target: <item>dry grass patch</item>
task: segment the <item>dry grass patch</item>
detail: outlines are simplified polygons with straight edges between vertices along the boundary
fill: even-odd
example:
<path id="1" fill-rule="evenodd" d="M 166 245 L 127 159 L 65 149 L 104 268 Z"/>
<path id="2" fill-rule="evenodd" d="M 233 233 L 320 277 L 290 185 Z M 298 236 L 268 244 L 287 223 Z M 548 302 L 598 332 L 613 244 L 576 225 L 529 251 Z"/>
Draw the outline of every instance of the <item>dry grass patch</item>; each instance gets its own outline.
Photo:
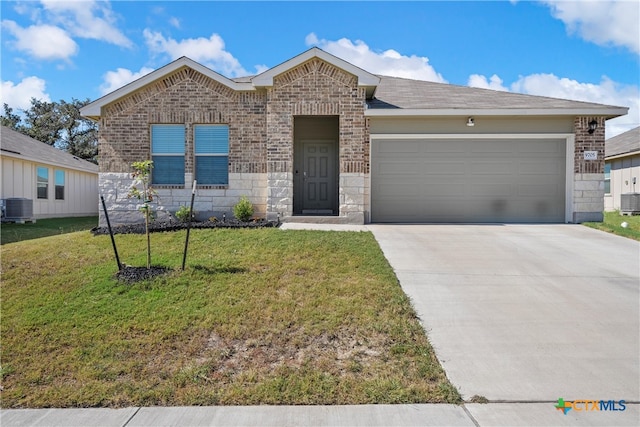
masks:
<path id="1" fill-rule="evenodd" d="M 268 404 L 331 404 L 461 402 L 459 394 L 447 380 L 398 281 L 371 234 L 261 229 L 257 230 L 192 230 L 187 270 L 179 271 L 185 232 L 152 234 L 153 264 L 174 269 L 166 275 L 130 285 L 119 282 L 113 277 L 116 269 L 108 236 L 93 237 L 83 232 L 2 246 L 2 407 L 74 407 L 159 405 Z M 144 266 L 146 259 L 144 235 L 116 235 L 123 263 Z"/>

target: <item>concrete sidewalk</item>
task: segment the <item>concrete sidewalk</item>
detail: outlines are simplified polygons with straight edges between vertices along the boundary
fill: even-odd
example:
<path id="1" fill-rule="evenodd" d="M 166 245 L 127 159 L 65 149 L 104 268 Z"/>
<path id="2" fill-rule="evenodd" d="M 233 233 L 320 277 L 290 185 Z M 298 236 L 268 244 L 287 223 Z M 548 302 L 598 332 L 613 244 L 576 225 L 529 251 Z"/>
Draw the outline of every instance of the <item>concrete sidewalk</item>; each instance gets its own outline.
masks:
<path id="1" fill-rule="evenodd" d="M 262 426 L 266 427 L 307 426 L 356 426 L 377 427 L 396 426 L 400 427 L 419 426 L 544 426 L 548 425 L 561 426 L 637 426 L 640 421 L 640 404 L 627 404 L 625 411 L 619 412 L 600 411 L 594 412 L 583 412 L 569 411 L 566 415 L 554 408 L 554 402 L 541 403 L 500 403 L 455 405 L 437 404 L 391 405 L 312 406 L 182 407 L 138 407 L 119 409 L 26 409 L 4 410 L 0 412 L 0 425 L 5 427 L 40 426 L 57 427 L 98 427 L 215 426 Z"/>

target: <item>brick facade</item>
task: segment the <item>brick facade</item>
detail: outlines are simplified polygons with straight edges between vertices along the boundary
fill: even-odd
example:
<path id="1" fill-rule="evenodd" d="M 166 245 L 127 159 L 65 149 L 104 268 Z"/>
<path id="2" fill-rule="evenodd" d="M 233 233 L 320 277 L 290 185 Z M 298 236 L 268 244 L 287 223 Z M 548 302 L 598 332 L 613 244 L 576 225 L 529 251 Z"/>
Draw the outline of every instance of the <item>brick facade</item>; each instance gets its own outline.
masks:
<path id="1" fill-rule="evenodd" d="M 150 129 L 152 124 L 181 124 L 185 126 L 185 185 L 159 187 L 158 211 L 173 212 L 189 202 L 194 171 L 193 134 L 195 124 L 225 124 L 229 126 L 229 185 L 200 187 L 196 203 L 200 216 L 230 214 L 240 196 L 247 195 L 256 207 L 256 216 L 286 220 L 294 215 L 294 194 L 300 194 L 299 177 L 294 172 L 300 159 L 294 139 L 296 117 L 314 117 L 337 118 L 337 173 L 336 192 L 337 215 L 323 220 L 332 222 L 367 223 L 370 209 L 370 117 L 366 117 L 367 95 L 372 95 L 378 78 L 339 60 L 317 53 L 268 71 L 253 79 L 235 82 L 216 75 L 193 61 L 178 61 L 158 78 L 144 80 L 122 96 L 102 99 L 99 112 L 92 113 L 91 117 L 99 117 L 100 189 L 110 209 L 117 213 L 114 223 L 140 220 L 136 204 L 125 197 L 131 182 L 131 163 L 150 158 Z M 601 116 L 581 116 L 574 119 L 574 136 L 566 141 L 574 144 L 573 156 L 573 181 L 567 182 L 567 199 L 573 222 L 601 219 L 604 206 L 604 140 L 605 118 Z M 584 160 L 584 151 L 598 151 L 596 160 Z M 598 124 L 594 133 L 588 133 L 588 125 L 594 119 Z M 570 132 L 571 119 L 568 115 L 564 132 Z M 424 133 L 434 133 L 435 129 L 427 128 Z M 315 136 L 316 129 L 307 128 Z M 304 212 L 297 206 L 296 213 Z"/>
<path id="2" fill-rule="evenodd" d="M 604 208 L 604 172 L 605 140 L 605 118 L 581 116 L 574 119 L 574 169 L 572 222 L 577 223 L 589 221 L 602 221 Z M 598 151 L 597 160 L 586 160 L 584 155 L 585 151 Z M 589 123 L 593 120 L 597 121 L 597 129 L 592 133 L 588 133 Z"/>
<path id="3" fill-rule="evenodd" d="M 317 58 L 306 62 L 276 77 L 272 88 L 249 91 L 236 91 L 188 67 L 184 67 L 104 107 L 100 121 L 100 170 L 103 175 L 101 190 L 113 210 L 119 212 L 122 222 L 132 221 L 137 217 L 134 204 L 127 200 L 122 187 L 130 184 L 129 174 L 132 162 L 150 158 L 150 124 L 185 124 L 185 184 L 182 188 L 174 186 L 158 187 L 160 203 L 157 209 L 171 211 L 188 202 L 194 171 L 193 126 L 197 124 L 229 124 L 229 185 L 199 190 L 196 210 L 207 214 L 228 214 L 240 195 L 248 194 L 256 206 L 258 215 L 285 218 L 293 215 L 293 125 L 295 116 L 339 116 L 339 171 L 350 176 L 364 177 L 368 173 L 369 137 L 364 115 L 366 93 L 364 88 L 358 87 L 357 77 Z M 339 198 L 343 217 L 348 221 L 364 222 L 364 198 L 362 190 L 341 186 Z M 234 177 L 243 177 L 253 183 L 249 189 Z M 341 178 L 340 183 L 353 182 Z"/>
<path id="4" fill-rule="evenodd" d="M 599 174 L 604 173 L 605 139 L 605 120 L 601 117 L 583 117 L 576 117 L 574 121 L 575 144 L 574 165 L 574 172 L 582 174 L 586 173 L 591 174 Z M 584 151 L 598 151 L 598 156 L 597 160 L 584 160 Z M 593 120 L 597 121 L 597 127 L 594 133 L 588 134 L 589 122 Z"/>
<path id="5" fill-rule="evenodd" d="M 269 194 L 268 206 L 274 206 L 274 212 L 286 217 L 293 215 L 293 183 L 290 177 L 282 175 L 293 173 L 293 150 L 294 116 L 339 116 L 339 174 L 351 173 L 364 174 L 368 173 L 368 163 L 364 161 L 369 151 L 369 138 L 364 115 L 366 96 L 364 89 L 358 87 L 357 78 L 320 59 L 313 59 L 274 78 L 274 85 L 267 92 L 267 110 L 266 117 L 268 138 L 267 161 L 267 170 L 274 182 L 286 181 L 290 183 L 284 189 L 280 186 Z M 352 221 L 364 221 L 364 201 L 356 207 L 341 204 L 340 216 L 346 216 L 347 211 L 358 211 L 361 217 Z M 344 192 L 349 190 L 340 184 L 339 200 L 346 200 Z M 349 218 L 355 214 L 349 212 Z"/>
<path id="6" fill-rule="evenodd" d="M 150 85 L 103 108 L 103 113 L 100 123 L 100 172 L 129 172 L 131 162 L 150 158 L 150 124 L 184 124 L 186 128 L 185 161 L 185 173 L 193 173 L 193 124 L 228 124 L 230 139 L 229 155 L 230 173 L 266 173 L 266 125 L 265 121 L 266 97 L 265 92 L 237 92 L 189 68 L 184 68 Z"/>

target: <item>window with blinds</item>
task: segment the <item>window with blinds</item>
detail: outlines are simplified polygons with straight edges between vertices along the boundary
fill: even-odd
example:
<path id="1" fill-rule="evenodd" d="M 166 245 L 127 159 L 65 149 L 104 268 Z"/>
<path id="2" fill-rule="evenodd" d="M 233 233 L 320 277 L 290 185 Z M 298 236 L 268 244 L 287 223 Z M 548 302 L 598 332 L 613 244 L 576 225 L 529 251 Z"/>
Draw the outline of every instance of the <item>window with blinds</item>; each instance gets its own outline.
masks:
<path id="1" fill-rule="evenodd" d="M 184 185 L 185 165 L 185 125 L 151 124 L 151 151 L 153 164 L 152 175 L 152 184 L 161 185 Z"/>
<path id="2" fill-rule="evenodd" d="M 228 125 L 195 125 L 194 130 L 195 170 L 195 178 L 199 185 L 228 185 L 228 179 L 229 130 Z"/>

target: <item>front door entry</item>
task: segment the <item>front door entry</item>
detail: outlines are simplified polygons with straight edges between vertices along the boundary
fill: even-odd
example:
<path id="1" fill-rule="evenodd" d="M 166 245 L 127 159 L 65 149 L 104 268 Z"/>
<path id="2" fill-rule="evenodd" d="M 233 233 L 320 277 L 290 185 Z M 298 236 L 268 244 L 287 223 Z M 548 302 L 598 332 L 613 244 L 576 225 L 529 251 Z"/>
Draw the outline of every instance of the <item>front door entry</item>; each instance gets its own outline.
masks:
<path id="1" fill-rule="evenodd" d="M 302 214 L 328 215 L 332 215 L 336 214 L 336 188 L 335 141 L 302 141 L 303 156 L 302 175 Z"/>

